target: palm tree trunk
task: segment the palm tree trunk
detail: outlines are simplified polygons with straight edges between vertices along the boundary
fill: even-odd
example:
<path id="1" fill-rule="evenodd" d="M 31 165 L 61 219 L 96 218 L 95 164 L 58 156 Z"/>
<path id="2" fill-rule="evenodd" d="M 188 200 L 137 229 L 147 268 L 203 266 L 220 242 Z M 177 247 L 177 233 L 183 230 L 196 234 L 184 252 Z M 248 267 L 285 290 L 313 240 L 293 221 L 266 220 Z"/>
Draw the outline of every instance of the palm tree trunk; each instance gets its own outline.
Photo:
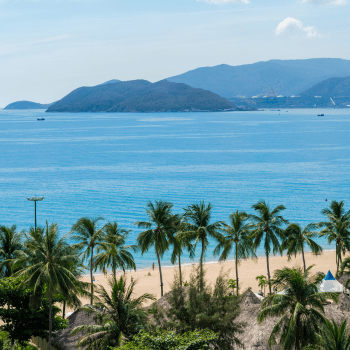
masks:
<path id="1" fill-rule="evenodd" d="M 336 263 L 337 267 L 336 274 L 338 274 L 339 266 L 339 247 L 337 242 L 336 244 Z"/>
<path id="2" fill-rule="evenodd" d="M 237 297 L 239 294 L 239 285 L 238 270 L 238 246 L 236 242 L 236 261 L 235 263 L 236 267 L 235 265 L 236 269 L 236 278 L 237 288 L 236 286 L 237 290 Z"/>
<path id="3" fill-rule="evenodd" d="M 271 285 L 270 276 L 269 261 L 269 255 L 267 251 L 266 253 L 267 269 L 268 278 L 269 290 L 270 295 L 272 294 Z"/>
<path id="4" fill-rule="evenodd" d="M 182 286 L 182 278 L 181 263 L 181 255 L 180 253 L 178 258 L 179 266 L 179 272 L 180 282 L 180 286 Z"/>
<path id="5" fill-rule="evenodd" d="M 203 266 L 204 250 L 205 249 L 204 242 L 204 236 L 202 239 L 202 250 L 200 260 L 200 289 L 202 292 L 203 288 L 203 284 L 204 286 L 203 279 L 204 279 L 203 272 Z"/>
<path id="6" fill-rule="evenodd" d="M 156 247 L 156 252 L 157 256 L 159 269 L 160 277 L 161 294 L 161 297 L 163 297 L 163 282 L 162 277 L 161 264 L 158 250 Z"/>
<path id="7" fill-rule="evenodd" d="M 116 280 L 116 264 L 115 259 L 113 259 L 113 263 L 112 266 L 113 272 L 114 280 Z"/>
<path id="8" fill-rule="evenodd" d="M 64 300 L 63 303 L 63 316 L 61 317 L 65 318 L 65 312 L 66 304 L 66 300 Z"/>
<path id="9" fill-rule="evenodd" d="M 306 268 L 305 258 L 303 246 L 302 248 L 302 254 L 304 269 L 304 274 L 306 270 Z"/>
<path id="10" fill-rule="evenodd" d="M 91 286 L 91 305 L 93 305 L 93 248 L 91 248 L 91 253 L 90 264 L 91 266 L 90 265 L 90 270 Z"/>
<path id="11" fill-rule="evenodd" d="M 52 324 L 52 298 L 50 295 L 49 300 L 49 335 L 48 350 L 51 350 L 51 340 Z"/>

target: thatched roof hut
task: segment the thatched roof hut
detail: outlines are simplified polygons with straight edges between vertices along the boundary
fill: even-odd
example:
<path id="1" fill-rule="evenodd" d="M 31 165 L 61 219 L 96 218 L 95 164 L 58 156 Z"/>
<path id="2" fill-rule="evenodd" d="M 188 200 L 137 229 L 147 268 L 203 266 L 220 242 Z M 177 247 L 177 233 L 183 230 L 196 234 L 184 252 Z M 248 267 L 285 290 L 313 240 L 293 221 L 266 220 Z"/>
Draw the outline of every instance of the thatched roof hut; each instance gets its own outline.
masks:
<path id="1" fill-rule="evenodd" d="M 350 279 L 350 275 L 348 274 L 343 274 L 343 275 L 338 278 L 337 277 L 338 282 L 339 282 L 345 286 L 346 281 L 349 279 Z"/>
<path id="2" fill-rule="evenodd" d="M 93 316 L 89 315 L 85 312 L 81 311 L 76 311 L 68 317 L 68 328 L 64 329 L 60 331 L 56 332 L 57 338 L 55 338 L 53 342 L 54 346 L 58 349 L 67 350 L 77 350 L 76 346 L 80 338 L 82 337 L 83 333 L 73 336 L 70 335 L 71 331 L 76 327 L 83 325 L 94 325 L 97 323 L 93 320 Z"/>

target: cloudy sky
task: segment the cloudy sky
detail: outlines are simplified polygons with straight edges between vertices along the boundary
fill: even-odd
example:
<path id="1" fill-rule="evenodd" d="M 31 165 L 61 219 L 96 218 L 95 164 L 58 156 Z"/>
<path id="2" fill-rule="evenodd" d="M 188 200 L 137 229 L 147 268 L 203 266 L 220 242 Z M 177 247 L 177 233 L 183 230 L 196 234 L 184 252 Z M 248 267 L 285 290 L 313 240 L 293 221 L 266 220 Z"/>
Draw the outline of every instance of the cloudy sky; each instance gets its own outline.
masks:
<path id="1" fill-rule="evenodd" d="M 55 101 L 77 87 L 95 85 L 111 79 L 130 80 L 140 78 L 155 81 L 203 66 L 212 66 L 224 63 L 232 65 L 237 65 L 272 59 L 295 59 L 319 57 L 333 57 L 350 59 L 350 0 L 129 0 L 0 0 L 0 107 L 17 100 L 29 100 L 43 103 Z"/>

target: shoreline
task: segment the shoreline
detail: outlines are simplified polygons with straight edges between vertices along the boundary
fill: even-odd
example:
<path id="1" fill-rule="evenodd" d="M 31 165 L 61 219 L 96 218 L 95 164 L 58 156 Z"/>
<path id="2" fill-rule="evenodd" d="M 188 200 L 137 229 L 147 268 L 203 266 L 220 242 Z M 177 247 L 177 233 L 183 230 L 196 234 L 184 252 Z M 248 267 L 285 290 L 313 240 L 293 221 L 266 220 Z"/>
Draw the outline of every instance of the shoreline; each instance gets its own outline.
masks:
<path id="1" fill-rule="evenodd" d="M 259 291 L 258 282 L 255 277 L 261 275 L 267 276 L 266 257 L 253 258 L 242 260 L 238 266 L 240 292 L 243 293 L 247 288 L 251 287 L 253 292 L 257 293 Z M 156 264 L 154 270 L 151 268 L 146 268 L 130 272 L 126 271 L 127 285 L 132 277 L 137 283 L 134 290 L 134 297 L 138 297 L 145 293 L 149 293 L 154 295 L 156 299 L 160 299 L 160 279 L 158 267 Z M 330 270 L 335 276 L 336 268 L 335 250 L 325 250 L 322 254 L 317 256 L 309 252 L 305 252 L 306 266 L 316 265 L 311 269 L 311 275 L 320 272 L 326 273 Z M 205 277 L 208 285 L 213 286 L 221 270 L 227 274 L 228 278 L 236 279 L 235 272 L 235 261 L 217 262 L 207 262 L 204 264 L 205 268 Z M 272 278 L 276 269 L 280 269 L 284 267 L 303 267 L 302 256 L 300 254 L 288 260 L 288 256 L 273 256 L 269 258 L 270 268 L 270 273 Z M 178 272 L 178 264 L 170 267 L 162 267 L 164 294 L 169 293 L 174 278 L 174 274 Z M 110 274 L 106 276 L 94 274 L 95 278 L 95 286 L 102 285 L 107 291 L 111 291 L 108 281 Z M 197 263 L 182 265 L 182 273 L 184 282 L 189 280 L 193 267 L 200 265 Z M 82 276 L 81 281 L 90 282 L 90 275 Z M 89 299 L 82 298 L 82 305 L 90 303 Z M 118 271 L 117 279 L 124 273 Z M 67 313 L 73 311 L 72 309 L 67 309 Z M 151 302 L 143 305 L 148 306 Z"/>

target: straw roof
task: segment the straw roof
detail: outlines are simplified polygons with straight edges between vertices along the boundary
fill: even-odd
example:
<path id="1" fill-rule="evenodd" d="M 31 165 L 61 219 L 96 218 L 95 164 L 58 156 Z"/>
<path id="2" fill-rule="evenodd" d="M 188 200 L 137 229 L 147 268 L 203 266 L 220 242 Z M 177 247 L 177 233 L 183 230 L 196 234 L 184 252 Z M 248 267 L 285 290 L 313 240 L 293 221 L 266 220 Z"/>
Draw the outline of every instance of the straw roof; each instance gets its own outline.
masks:
<path id="1" fill-rule="evenodd" d="M 94 325 L 97 323 L 93 320 L 93 316 L 89 315 L 85 312 L 81 311 L 76 311 L 68 317 L 68 328 L 64 329 L 60 331 L 56 332 L 57 338 L 54 339 L 53 344 L 57 349 L 68 350 L 77 350 L 76 346 L 79 340 L 83 336 L 83 332 L 73 336 L 70 335 L 71 331 L 76 327 L 83 325 Z"/>
<path id="2" fill-rule="evenodd" d="M 345 274 L 341 275 L 338 279 L 337 277 L 338 282 L 339 282 L 345 286 L 345 282 L 350 278 L 350 275 L 348 274 Z"/>

